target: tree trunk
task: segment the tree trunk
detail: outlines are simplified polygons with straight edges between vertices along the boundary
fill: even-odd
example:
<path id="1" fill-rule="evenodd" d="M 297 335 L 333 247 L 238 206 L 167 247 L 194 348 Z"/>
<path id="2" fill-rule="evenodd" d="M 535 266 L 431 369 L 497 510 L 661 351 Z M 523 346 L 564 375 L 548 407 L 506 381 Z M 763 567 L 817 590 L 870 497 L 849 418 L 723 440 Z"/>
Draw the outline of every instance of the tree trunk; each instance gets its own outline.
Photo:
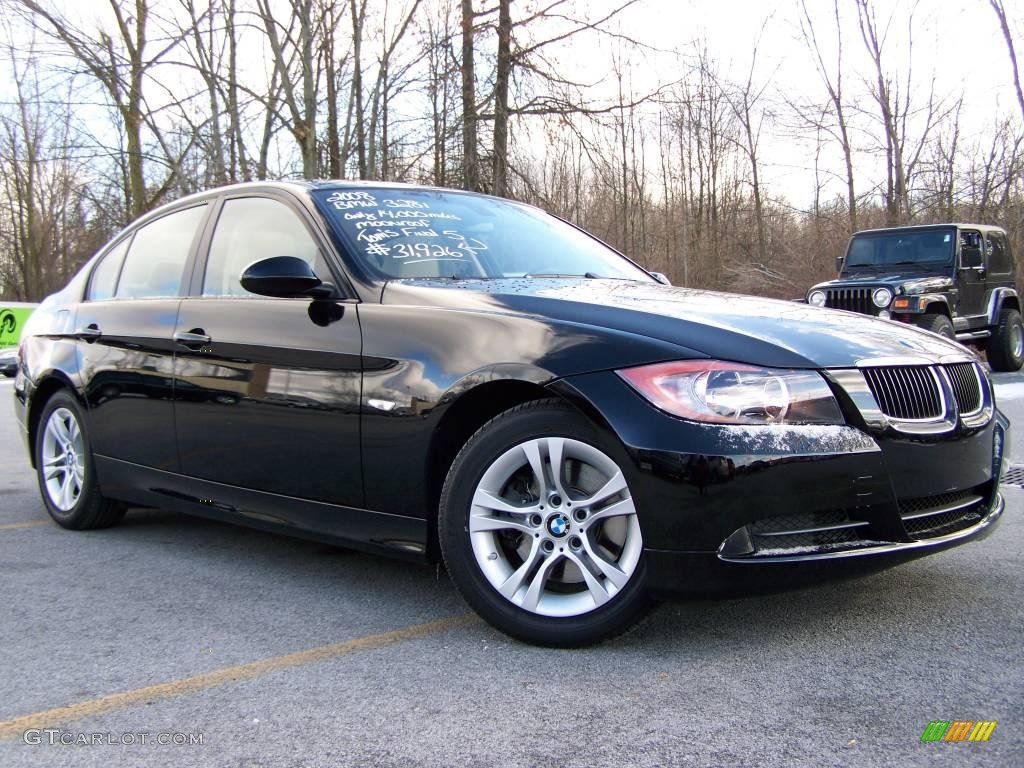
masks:
<path id="1" fill-rule="evenodd" d="M 497 34 L 498 39 L 495 91 L 494 141 L 493 176 L 493 195 L 506 196 L 508 191 L 507 184 L 508 152 L 508 98 L 511 67 L 511 29 L 510 0 L 499 0 L 498 6 L 499 16 Z"/>
<path id="2" fill-rule="evenodd" d="M 364 117 L 361 53 L 364 2 L 361 8 L 357 8 L 356 0 L 350 0 L 350 7 L 353 28 L 352 47 L 353 57 L 352 98 L 355 109 L 356 124 L 355 128 L 356 138 L 356 149 L 359 179 L 367 179 L 366 135 Z"/>
<path id="3" fill-rule="evenodd" d="M 463 188 L 472 191 L 477 191 L 479 187 L 477 156 L 477 118 L 474 64 L 474 17 L 472 0 L 461 0 L 461 26 L 462 48 L 461 71 L 463 122 Z"/>
<path id="4" fill-rule="evenodd" d="M 301 141 L 303 168 L 303 178 L 312 179 L 319 177 L 316 130 L 317 120 L 316 76 L 313 61 L 312 0 L 304 0 L 300 9 L 300 49 L 303 92 L 303 119 Z"/>

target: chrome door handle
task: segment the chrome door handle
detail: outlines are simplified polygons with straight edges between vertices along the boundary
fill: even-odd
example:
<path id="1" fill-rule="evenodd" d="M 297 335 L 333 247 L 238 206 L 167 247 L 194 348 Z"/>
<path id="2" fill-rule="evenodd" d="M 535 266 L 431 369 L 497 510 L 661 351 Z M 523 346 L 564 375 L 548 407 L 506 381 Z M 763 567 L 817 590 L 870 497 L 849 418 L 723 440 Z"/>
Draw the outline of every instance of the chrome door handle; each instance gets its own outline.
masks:
<path id="1" fill-rule="evenodd" d="M 174 341 L 187 347 L 201 346 L 211 342 L 211 337 L 205 334 L 202 329 L 197 328 L 186 332 L 184 331 L 175 332 L 173 336 Z"/>

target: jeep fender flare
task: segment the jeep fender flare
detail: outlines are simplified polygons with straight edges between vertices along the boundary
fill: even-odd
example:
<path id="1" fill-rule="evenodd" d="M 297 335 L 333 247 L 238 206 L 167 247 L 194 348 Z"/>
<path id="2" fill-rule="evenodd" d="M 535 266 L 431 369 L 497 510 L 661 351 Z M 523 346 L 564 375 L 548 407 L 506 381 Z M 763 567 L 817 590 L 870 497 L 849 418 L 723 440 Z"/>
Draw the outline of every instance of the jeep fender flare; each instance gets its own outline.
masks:
<path id="1" fill-rule="evenodd" d="M 988 302 L 987 317 L 987 321 L 989 325 L 995 325 L 998 321 L 999 315 L 1004 307 L 1009 307 L 1021 311 L 1021 306 L 1017 291 L 1015 289 L 1006 287 L 1001 287 L 993 290 Z"/>
<path id="2" fill-rule="evenodd" d="M 940 314 L 952 320 L 952 312 L 950 307 L 948 298 L 942 294 L 919 294 L 917 297 L 917 310 L 916 314 Z"/>

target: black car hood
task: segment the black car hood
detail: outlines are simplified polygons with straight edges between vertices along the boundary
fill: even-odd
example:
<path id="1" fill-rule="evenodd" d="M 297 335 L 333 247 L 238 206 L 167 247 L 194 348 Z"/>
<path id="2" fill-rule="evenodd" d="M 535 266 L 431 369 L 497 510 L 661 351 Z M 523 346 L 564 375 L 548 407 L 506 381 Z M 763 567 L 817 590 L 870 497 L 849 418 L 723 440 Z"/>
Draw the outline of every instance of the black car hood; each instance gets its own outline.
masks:
<path id="1" fill-rule="evenodd" d="M 899 293 L 900 288 L 905 295 L 947 291 L 953 287 L 953 281 L 950 276 L 927 271 L 911 270 L 895 274 L 889 273 L 884 274 L 865 272 L 846 275 L 836 280 L 823 282 L 814 286 L 811 290 L 835 288 L 888 287 L 895 293 Z"/>
<path id="2" fill-rule="evenodd" d="M 900 323 L 797 303 L 630 281 L 576 278 L 512 278 L 493 280 L 426 279 L 391 281 L 384 289 L 381 303 L 426 306 L 519 315 L 652 338 L 710 357 L 765 366 L 803 368 L 850 368 L 867 360 L 911 356 L 935 362 L 944 357 L 966 355 L 963 346 Z"/>

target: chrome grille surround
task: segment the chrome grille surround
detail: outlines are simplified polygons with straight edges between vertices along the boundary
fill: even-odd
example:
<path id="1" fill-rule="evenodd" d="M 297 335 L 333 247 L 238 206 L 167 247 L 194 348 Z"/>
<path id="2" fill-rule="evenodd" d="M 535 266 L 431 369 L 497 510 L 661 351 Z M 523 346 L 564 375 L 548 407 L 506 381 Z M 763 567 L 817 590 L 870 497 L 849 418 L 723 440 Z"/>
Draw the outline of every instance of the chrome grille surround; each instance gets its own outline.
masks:
<path id="1" fill-rule="evenodd" d="M 914 357 L 861 360 L 856 369 L 831 369 L 824 372 L 826 376 L 846 392 L 870 430 L 883 432 L 889 429 L 906 434 L 933 435 L 948 433 L 961 425 L 966 428 L 982 427 L 991 420 L 994 410 L 991 387 L 976 361 L 968 357 L 953 355 L 936 360 Z"/>

